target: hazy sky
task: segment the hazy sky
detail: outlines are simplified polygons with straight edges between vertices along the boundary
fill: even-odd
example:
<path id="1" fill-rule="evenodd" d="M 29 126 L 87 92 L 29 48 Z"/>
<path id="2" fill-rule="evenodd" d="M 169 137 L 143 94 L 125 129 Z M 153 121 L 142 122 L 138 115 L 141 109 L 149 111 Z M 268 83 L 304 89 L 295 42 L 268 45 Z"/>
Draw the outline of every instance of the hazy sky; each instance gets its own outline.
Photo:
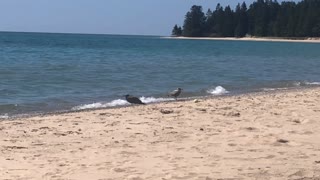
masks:
<path id="1" fill-rule="evenodd" d="M 185 13 L 189 10 L 192 5 L 202 5 L 205 13 L 208 8 L 214 9 L 218 2 L 224 6 L 229 4 L 234 8 L 238 2 L 243 2 L 243 0 L 0 0 L 0 31 L 46 32 L 88 33 L 109 34 L 161 35 L 170 35 L 172 28 L 176 23 L 182 25 Z M 247 4 L 251 4 L 255 0 L 245 0 Z"/>

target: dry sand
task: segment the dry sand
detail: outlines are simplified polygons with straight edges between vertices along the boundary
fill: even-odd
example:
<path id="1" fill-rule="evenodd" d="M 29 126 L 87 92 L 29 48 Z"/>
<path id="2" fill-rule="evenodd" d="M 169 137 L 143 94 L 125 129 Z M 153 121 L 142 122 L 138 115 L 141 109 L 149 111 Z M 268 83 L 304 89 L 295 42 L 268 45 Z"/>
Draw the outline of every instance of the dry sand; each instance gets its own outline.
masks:
<path id="1" fill-rule="evenodd" d="M 205 180 L 220 179 L 320 179 L 320 87 L 311 89 L 295 90 L 284 92 L 223 97 L 186 101 L 181 101 L 129 107 L 52 115 L 0 121 L 0 179 L 81 179 L 85 180 L 106 179 L 162 179 L 201 179 Z"/>
<path id="2" fill-rule="evenodd" d="M 240 38 L 230 37 L 216 37 L 218 38 L 212 37 L 165 37 L 163 38 L 174 39 L 185 39 L 202 40 L 223 40 L 240 41 L 260 41 L 277 42 L 296 42 L 313 43 L 320 43 L 320 38 L 315 38 L 297 39 L 289 39 L 273 38 L 247 37 Z"/>

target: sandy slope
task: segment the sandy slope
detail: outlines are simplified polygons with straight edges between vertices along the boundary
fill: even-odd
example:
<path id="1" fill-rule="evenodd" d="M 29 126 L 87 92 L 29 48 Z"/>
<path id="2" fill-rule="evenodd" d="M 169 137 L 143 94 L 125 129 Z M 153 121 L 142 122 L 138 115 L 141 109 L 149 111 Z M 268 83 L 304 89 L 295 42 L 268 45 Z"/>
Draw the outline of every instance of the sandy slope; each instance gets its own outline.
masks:
<path id="1" fill-rule="evenodd" d="M 0 121 L 0 179 L 136 179 L 225 179 L 320 179 L 320 88 L 266 94 L 248 95 L 208 99 L 197 102 L 192 101 L 163 103 L 141 106 L 44 116 L 13 120 Z"/>

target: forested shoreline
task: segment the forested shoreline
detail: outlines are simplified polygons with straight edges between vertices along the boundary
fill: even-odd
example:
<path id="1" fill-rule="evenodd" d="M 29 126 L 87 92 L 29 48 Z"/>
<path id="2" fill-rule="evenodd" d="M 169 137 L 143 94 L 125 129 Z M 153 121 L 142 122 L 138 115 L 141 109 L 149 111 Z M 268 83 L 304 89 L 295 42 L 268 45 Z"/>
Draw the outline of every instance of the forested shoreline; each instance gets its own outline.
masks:
<path id="1" fill-rule="evenodd" d="M 201 6 L 193 5 L 188 13 L 187 11 L 182 27 L 177 25 L 175 25 L 172 31 L 172 36 L 199 37 L 243 37 L 247 36 L 264 37 L 283 37 L 288 38 L 311 37 L 320 37 L 320 0 L 303 0 L 299 2 L 286 1 L 279 3 L 275 0 L 257 0 L 248 6 L 244 1 L 242 4 L 239 3 L 234 10 L 230 6 L 222 7 L 219 3 L 214 10 L 208 9 L 205 14 Z"/>

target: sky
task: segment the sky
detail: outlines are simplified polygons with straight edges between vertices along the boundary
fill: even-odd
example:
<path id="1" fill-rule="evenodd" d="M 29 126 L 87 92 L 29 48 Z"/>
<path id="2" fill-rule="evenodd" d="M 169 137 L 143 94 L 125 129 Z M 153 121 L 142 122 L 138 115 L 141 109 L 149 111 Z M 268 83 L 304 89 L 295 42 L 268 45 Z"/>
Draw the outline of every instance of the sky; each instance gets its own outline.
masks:
<path id="1" fill-rule="evenodd" d="M 237 3 L 245 1 L 247 5 L 251 4 L 254 0 L 0 0 L 0 31 L 37 32 L 77 33 L 100 34 L 116 34 L 139 35 L 157 35 L 166 36 L 171 34 L 172 27 L 176 24 L 182 25 L 186 13 L 192 5 L 201 5 L 205 13 L 208 8 L 215 9 L 217 2 L 223 6 L 230 5 L 233 9 Z"/>

